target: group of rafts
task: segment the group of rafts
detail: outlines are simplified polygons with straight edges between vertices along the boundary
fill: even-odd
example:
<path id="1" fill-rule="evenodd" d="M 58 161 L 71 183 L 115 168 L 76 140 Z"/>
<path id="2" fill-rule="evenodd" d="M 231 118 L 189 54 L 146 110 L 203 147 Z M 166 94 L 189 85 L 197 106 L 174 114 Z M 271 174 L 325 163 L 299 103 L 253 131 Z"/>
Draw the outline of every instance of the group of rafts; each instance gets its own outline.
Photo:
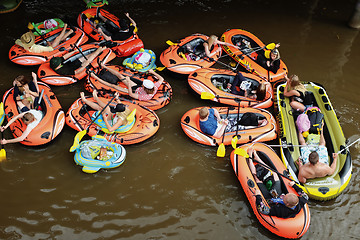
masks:
<path id="1" fill-rule="evenodd" d="M 160 54 L 160 61 L 170 71 L 188 75 L 189 86 L 204 99 L 210 99 L 226 106 L 216 107 L 222 118 L 231 117 L 239 119 L 245 112 L 251 112 L 267 120 L 267 124 L 229 132 L 218 138 L 202 133 L 199 126 L 199 108 L 192 109 L 185 113 L 181 119 L 182 130 L 194 141 L 211 146 L 244 144 L 237 148 L 247 150 L 250 146 L 260 153 L 264 162 L 273 170 L 284 174 L 296 181 L 298 169 L 294 162 L 300 155 L 294 116 L 288 100 L 283 93 L 285 84 L 282 79 L 288 69 L 282 60 L 279 69 L 276 73 L 264 69 L 256 60 L 256 54 L 264 54 L 265 46 L 255 35 L 240 29 L 232 29 L 222 35 L 220 40 L 238 46 L 215 46 L 215 50 L 220 48 L 238 64 L 245 70 L 242 74 L 252 85 L 254 89 L 262 82 L 271 82 L 267 86 L 265 98 L 260 101 L 228 92 L 223 88 L 219 87 L 223 82 L 232 83 L 236 74 L 233 70 L 211 68 L 215 63 L 227 65 L 220 61 L 221 51 L 210 59 L 201 53 L 203 44 L 209 37 L 205 35 L 196 34 L 186 37 L 177 43 L 167 42 L 170 46 Z M 43 90 L 41 106 L 45 116 L 38 127 L 22 143 L 26 145 L 38 145 L 47 143 L 60 133 L 65 123 L 78 131 L 84 131 L 113 150 L 113 157 L 105 162 L 96 159 L 96 154 L 89 153 L 84 157 L 81 151 L 81 145 L 89 145 L 89 140 L 76 145 L 75 161 L 82 166 L 85 172 L 95 172 L 102 168 L 110 168 L 119 166 L 125 158 L 124 149 L 120 146 L 142 142 L 155 134 L 159 127 L 160 121 L 154 111 L 169 104 L 172 96 L 172 90 L 169 84 L 165 82 L 151 101 L 132 100 L 125 92 L 120 92 L 123 101 L 137 112 L 131 127 L 126 132 L 104 133 L 99 125 L 93 123 L 95 111 L 78 99 L 72 105 L 65 116 L 54 94 L 48 85 L 66 85 L 74 83 L 86 77 L 85 88 L 91 92 L 95 89 L 106 98 L 112 97 L 117 90 L 102 84 L 85 71 L 75 76 L 60 76 L 50 69 L 49 60 L 55 56 L 62 56 L 71 49 L 71 43 L 81 47 L 83 53 L 79 52 L 72 57 L 77 58 L 94 51 L 100 43 L 86 43 L 89 36 L 97 41 L 103 41 L 102 37 L 90 23 L 96 15 L 96 8 L 90 8 L 78 16 L 78 29 L 65 41 L 49 53 L 36 54 L 25 51 L 22 47 L 15 45 L 10 49 L 9 58 L 15 63 L 23 65 L 40 65 L 38 72 L 39 79 L 43 82 L 38 85 Z M 259 221 L 272 232 L 282 237 L 293 238 L 301 237 L 308 229 L 310 222 L 310 215 L 307 203 L 294 218 L 283 219 L 264 215 L 255 206 L 255 191 L 258 187 L 249 168 L 247 155 L 238 153 L 235 149 L 230 156 L 234 170 Z M 98 58 L 106 63 L 117 57 L 133 56 L 124 60 L 124 66 L 107 65 L 122 74 L 143 81 L 144 79 L 155 80 L 145 71 L 156 68 L 155 55 L 151 50 L 144 50 L 142 42 L 136 34 L 131 38 L 118 43 L 111 49 L 106 49 Z M 350 154 L 347 149 L 340 154 L 335 173 L 327 177 L 311 180 L 300 186 L 312 199 L 325 200 L 334 198 L 342 192 L 350 180 L 352 167 Z M 345 147 L 345 138 L 332 106 L 324 88 L 316 83 L 305 83 L 306 89 L 314 94 L 314 106 L 319 107 L 324 116 L 324 132 L 329 156 Z M 8 121 L 19 112 L 12 98 L 13 88 L 5 93 L 3 100 Z M 141 68 L 135 68 L 134 58 L 143 51 L 151 53 L 153 57 L 150 64 Z M 36 43 L 46 45 L 46 39 L 54 38 L 62 29 L 58 28 L 37 36 Z M 281 146 L 281 159 L 268 145 L 261 143 L 276 139 L 279 135 Z M 19 120 L 10 127 L 14 137 L 21 135 L 25 125 Z M 117 17 L 101 8 L 101 15 L 118 25 Z M 198 57 L 190 59 L 184 56 L 189 45 L 200 53 L 192 52 Z M 288 188 L 289 179 L 281 176 L 283 193 L 294 191 Z M 273 116 L 268 110 L 275 100 L 278 117 L 276 122 Z M 96 75 L 101 71 L 95 59 L 91 66 Z M 250 52 L 241 43 L 248 41 L 256 51 Z M 273 88 L 277 90 L 275 97 Z M 237 140 L 234 144 L 233 139 Z"/>
<path id="2" fill-rule="evenodd" d="M 281 59 L 280 68 L 275 72 L 269 71 L 257 62 L 257 54 L 265 54 L 266 46 L 255 35 L 240 29 L 233 29 L 225 32 L 221 37 L 221 41 L 235 45 L 231 46 L 224 45 L 215 46 L 214 50 L 221 47 L 226 54 L 218 54 L 210 58 L 192 51 L 196 56 L 202 56 L 190 61 L 183 56 L 189 49 L 189 45 L 194 49 L 201 49 L 203 43 L 208 37 L 201 34 L 194 34 L 179 41 L 179 43 L 167 42 L 170 46 L 160 56 L 161 63 L 170 70 L 180 74 L 188 74 L 188 82 L 191 88 L 204 99 L 209 99 L 227 106 L 215 106 L 222 118 L 240 118 L 244 113 L 249 112 L 255 113 L 263 118 L 267 119 L 267 124 L 255 127 L 236 128 L 236 131 L 226 132 L 218 138 L 205 134 L 200 130 L 199 121 L 199 111 L 202 107 L 192 109 L 185 113 L 181 119 L 181 126 L 187 136 L 199 143 L 212 146 L 231 145 L 235 148 L 230 155 L 231 163 L 256 216 L 262 225 L 272 232 L 280 236 L 288 238 L 299 238 L 306 232 L 310 224 L 310 212 L 307 203 L 303 208 L 294 218 L 279 218 L 262 214 L 256 206 L 255 192 L 258 187 L 249 167 L 249 161 L 246 151 L 251 147 L 258 152 L 263 160 L 271 170 L 282 174 L 281 179 L 283 193 L 296 192 L 287 186 L 291 178 L 297 183 L 299 183 L 297 178 L 298 168 L 295 162 L 300 156 L 300 148 L 297 131 L 295 115 L 290 105 L 289 98 L 283 96 L 286 84 L 283 76 L 289 71 Z M 327 200 L 332 199 L 339 195 L 349 183 L 351 177 L 352 167 L 350 154 L 346 147 L 345 138 L 333 108 L 324 88 L 320 85 L 313 82 L 304 83 L 306 89 L 313 94 L 313 106 L 318 107 L 323 115 L 323 130 L 330 162 L 332 162 L 332 153 L 340 153 L 335 172 L 330 176 L 308 180 L 305 184 L 298 184 L 311 199 L 320 200 Z M 255 89 L 262 82 L 269 82 L 265 99 L 261 101 L 230 93 L 222 83 L 232 83 L 236 74 L 233 67 L 234 62 L 244 69 L 242 73 L 246 80 L 252 84 Z M 280 158 L 269 145 L 262 143 L 278 138 L 280 142 L 281 156 Z M 266 110 L 272 106 L 274 101 L 277 114 L 277 123 L 270 112 Z M 228 69 L 209 68 L 216 63 L 223 66 L 227 65 Z M 220 60 L 223 56 L 231 59 L 229 66 Z M 257 50 L 250 51 L 246 42 L 250 43 L 252 48 Z"/>
<path id="3" fill-rule="evenodd" d="M 122 164 L 125 158 L 125 149 L 120 145 L 128 145 L 142 142 L 154 135 L 159 130 L 160 120 L 154 111 L 166 106 L 172 99 L 172 89 L 169 83 L 164 81 L 153 98 L 147 102 L 131 98 L 127 92 L 122 92 L 101 83 L 96 78 L 88 76 L 90 71 L 99 76 L 106 71 L 98 66 L 100 61 L 123 75 L 139 81 L 149 80 L 154 82 L 158 80 L 147 71 L 151 69 L 156 70 L 155 60 L 156 56 L 154 52 L 144 48 L 144 44 L 135 31 L 132 37 L 123 41 L 117 41 L 108 48 L 104 49 L 94 60 L 88 69 L 74 75 L 61 76 L 50 68 L 50 58 L 58 57 L 70 52 L 75 52 L 69 59 L 69 62 L 96 51 L 105 40 L 89 22 L 99 20 L 95 14 L 100 14 L 110 21 L 119 26 L 118 18 L 105 10 L 100 8 L 91 8 L 82 12 L 77 19 L 79 27 L 72 27 L 74 32 L 50 52 L 40 53 L 33 53 L 16 44 L 12 46 L 9 52 L 9 59 L 14 63 L 33 66 L 40 65 L 37 72 L 39 89 L 41 91 L 40 104 L 44 116 L 38 126 L 21 143 L 25 145 L 34 146 L 46 144 L 56 137 L 62 130 L 65 124 L 80 132 L 85 130 L 88 135 L 94 138 L 89 141 L 76 142 L 81 139 L 76 137 L 71 151 L 76 151 L 75 158 L 76 163 L 83 166 L 82 171 L 89 173 L 93 173 L 103 168 L 114 168 Z M 118 92 L 123 103 L 128 106 L 132 113 L 132 118 L 127 125 L 120 128 L 111 133 L 104 130 L 104 124 L 101 120 L 101 116 L 97 118 L 96 111 L 87 105 L 79 98 L 74 102 L 65 114 L 56 97 L 48 85 L 63 86 L 74 83 L 86 77 L 85 88 L 90 92 L 97 90 L 100 100 L 106 103 Z M 58 24 L 55 28 L 45 31 L 42 23 L 32 25 L 35 36 L 35 43 L 44 46 L 58 36 L 62 30 L 64 25 L 61 20 L 55 18 Z M 9 121 L 21 112 L 13 98 L 14 88 L 10 88 L 3 97 L 4 107 L 4 113 Z M 27 126 L 21 120 L 17 120 L 9 127 L 14 137 L 21 136 Z M 145 52 L 152 57 L 146 65 L 142 66 L 135 64 L 137 57 Z M 107 149 L 112 157 L 104 161 L 98 159 L 99 150 L 102 146 Z M 123 66 L 106 64 L 116 57 L 124 57 Z M 88 43 L 89 36 L 97 42 Z M 92 97 L 85 97 L 90 101 L 96 102 Z M 121 87 L 127 89 L 124 83 L 120 83 Z M 117 104 L 111 101 L 110 106 Z"/>

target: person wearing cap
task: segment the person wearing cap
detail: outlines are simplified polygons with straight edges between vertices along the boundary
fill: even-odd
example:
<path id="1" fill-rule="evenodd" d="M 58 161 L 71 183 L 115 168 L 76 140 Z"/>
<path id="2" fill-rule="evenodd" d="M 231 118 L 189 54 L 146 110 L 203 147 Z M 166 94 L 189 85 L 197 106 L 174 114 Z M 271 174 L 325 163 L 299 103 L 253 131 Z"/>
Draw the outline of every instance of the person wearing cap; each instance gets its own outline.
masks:
<path id="1" fill-rule="evenodd" d="M 105 40 L 110 41 L 123 41 L 132 37 L 135 32 L 136 28 L 136 24 L 134 20 L 129 16 L 129 13 L 125 13 L 125 15 L 127 19 L 122 18 L 118 20 L 120 28 L 110 21 L 104 17 L 99 12 L 98 16 L 105 24 L 105 29 L 103 29 L 98 23 L 96 26 L 98 30 L 99 33 L 103 36 Z M 130 20 L 131 24 L 130 25 L 128 20 Z"/>
<path id="2" fill-rule="evenodd" d="M 35 44 L 35 34 L 30 31 L 24 34 L 18 39 L 15 42 L 15 44 L 20 46 L 24 48 L 27 51 L 34 53 L 38 53 L 49 52 L 53 51 L 55 47 L 59 45 L 61 41 L 65 40 L 68 36 L 74 32 L 72 28 L 68 31 L 66 31 L 67 25 L 65 23 L 64 27 L 61 32 L 51 43 L 47 42 L 49 44 L 48 46 L 44 46 L 39 44 Z"/>
<path id="3" fill-rule="evenodd" d="M 128 92 L 129 96 L 135 99 L 137 99 L 141 101 L 147 101 L 151 100 L 156 93 L 157 93 L 158 89 L 163 82 L 164 78 L 158 74 L 152 69 L 150 69 L 147 73 L 152 74 L 157 81 L 154 83 L 153 81 L 146 79 L 142 82 L 136 83 L 127 76 L 122 80 L 123 82 L 127 87 Z"/>
<path id="4" fill-rule="evenodd" d="M 1 139 L 1 144 L 6 145 L 4 144 L 20 142 L 25 140 L 25 139 L 35 127 L 39 124 L 43 117 L 43 113 L 39 110 L 31 109 L 31 110 L 21 113 L 15 116 L 4 126 L 0 126 L 0 131 L 2 132 L 6 129 L 17 120 L 21 119 L 23 123 L 27 126 L 25 130 L 22 134 L 22 135 L 16 138 L 7 140 L 5 139 Z"/>
<path id="5" fill-rule="evenodd" d="M 267 45 L 264 51 L 264 55 L 260 54 L 258 54 L 257 58 L 257 62 L 263 67 L 267 70 L 272 72 L 275 73 L 277 72 L 280 67 L 280 54 L 278 48 L 280 47 L 280 43 L 275 44 L 273 43 Z"/>
<path id="6" fill-rule="evenodd" d="M 102 51 L 107 47 L 103 46 L 98 48 L 93 52 L 86 56 L 86 58 L 82 56 L 72 61 L 65 62 L 67 59 L 74 55 L 74 53 L 78 52 L 78 48 L 68 53 L 61 57 L 54 57 L 50 59 L 50 68 L 60 75 L 75 75 L 80 73 L 85 70 L 85 69 L 96 57 L 102 53 Z"/>
<path id="7" fill-rule="evenodd" d="M 307 194 L 303 192 L 301 188 L 296 185 L 294 181 L 289 182 L 289 186 L 293 188 L 298 194 L 290 193 L 283 194 L 278 197 L 269 199 L 268 201 L 270 208 L 265 205 L 261 196 L 261 193 L 259 189 L 255 189 L 256 205 L 261 213 L 266 215 L 279 217 L 280 218 L 292 218 L 296 216 L 301 210 L 307 202 L 308 198 Z"/>
<path id="8" fill-rule="evenodd" d="M 102 102 L 98 97 L 97 92 L 95 89 L 92 94 L 93 94 L 93 97 L 96 102 L 93 102 L 86 99 L 84 95 L 84 92 L 80 92 L 81 99 L 83 102 L 85 104 L 97 111 L 101 111 L 103 110 L 102 115 L 105 124 L 109 132 L 113 132 L 121 126 L 127 124 L 127 118 L 131 112 L 129 108 L 126 105 L 122 104 L 118 97 L 118 93 L 115 99 L 116 105 L 114 106 L 107 105 L 107 103 Z M 104 110 L 102 109 L 106 107 Z"/>

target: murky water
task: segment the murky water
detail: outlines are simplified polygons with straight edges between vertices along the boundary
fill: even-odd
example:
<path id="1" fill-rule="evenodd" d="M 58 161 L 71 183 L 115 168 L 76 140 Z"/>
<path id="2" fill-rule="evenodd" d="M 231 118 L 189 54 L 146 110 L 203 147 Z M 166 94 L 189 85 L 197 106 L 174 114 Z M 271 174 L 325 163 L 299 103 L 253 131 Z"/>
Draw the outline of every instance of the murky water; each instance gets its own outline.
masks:
<path id="1" fill-rule="evenodd" d="M 162 74 L 174 89 L 173 101 L 166 107 L 157 111 L 161 121 L 160 129 L 156 135 L 143 143 L 126 147 L 127 157 L 124 164 L 118 168 L 90 175 L 83 173 L 73 160 L 73 154 L 68 152 L 76 132 L 66 126 L 61 134 L 50 145 L 34 148 L 26 147 L 20 144 L 6 145 L 7 160 L 0 163 L 0 239 L 250 239 L 278 238 L 259 224 L 234 174 L 229 160 L 230 148 L 224 158 L 216 158 L 216 148 L 196 144 L 182 132 L 180 125 L 180 117 L 191 108 L 213 104 L 202 100 L 189 88 L 186 77 L 163 70 Z M 139 26 L 139 35 L 148 49 L 152 49 L 158 56 L 167 46 L 165 40 L 176 41 L 193 33 L 215 34 L 219 36 L 229 28 L 242 28 L 258 36 L 264 43 L 281 42 L 280 53 L 291 74 L 298 74 L 302 80 L 318 82 L 325 86 L 341 123 L 345 136 L 352 142 L 359 137 L 359 76 L 360 46 L 359 31 L 347 28 L 347 22 L 353 10 L 354 1 L 241 1 L 138 1 L 110 1 L 106 9 L 117 16 L 128 11 Z M 2 29 L 0 47 L 0 92 L 4 93 L 11 85 L 13 78 L 20 74 L 29 74 L 38 68 L 19 66 L 8 61 L 8 51 L 16 38 L 26 31 L 28 22 L 39 22 L 47 18 L 57 17 L 74 24 L 77 16 L 85 7 L 83 1 L 30 1 L 25 1 L 14 13 L 0 15 Z M 336 199 L 326 202 L 310 201 L 311 226 L 302 239 L 358 239 L 360 235 L 359 180 L 359 149 L 351 147 L 353 162 L 353 177 L 347 189 Z M 66 112 L 83 89 L 83 81 L 73 85 L 52 88 Z M 113 63 L 121 63 L 120 58 Z"/>

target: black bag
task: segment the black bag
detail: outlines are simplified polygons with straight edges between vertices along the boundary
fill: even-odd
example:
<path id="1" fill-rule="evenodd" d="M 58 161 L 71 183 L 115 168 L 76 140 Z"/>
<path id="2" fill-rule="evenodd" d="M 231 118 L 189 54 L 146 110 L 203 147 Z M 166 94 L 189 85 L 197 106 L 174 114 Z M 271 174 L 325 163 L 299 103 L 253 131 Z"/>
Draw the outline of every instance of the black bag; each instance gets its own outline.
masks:
<path id="1" fill-rule="evenodd" d="M 324 115 L 323 115 L 317 107 L 310 107 L 306 112 L 307 116 L 308 115 L 310 123 L 310 126 L 309 133 L 316 134 L 320 134 L 322 127 L 322 123 Z"/>

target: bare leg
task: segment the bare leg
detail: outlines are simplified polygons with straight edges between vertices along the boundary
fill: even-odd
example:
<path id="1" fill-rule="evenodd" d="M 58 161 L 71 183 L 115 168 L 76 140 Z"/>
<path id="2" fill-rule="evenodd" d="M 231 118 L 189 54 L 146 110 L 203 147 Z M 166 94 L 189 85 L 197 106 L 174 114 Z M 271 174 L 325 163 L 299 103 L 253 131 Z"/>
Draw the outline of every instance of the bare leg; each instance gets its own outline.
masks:
<path id="1" fill-rule="evenodd" d="M 66 33 L 67 24 L 65 24 L 59 36 L 58 35 L 52 43 L 51 46 L 54 48 L 58 46 L 60 42 L 67 38 L 72 32 L 73 34 L 73 30 L 71 29 L 67 32 Z"/>
<path id="2" fill-rule="evenodd" d="M 301 110 L 299 111 L 304 112 L 305 108 L 305 106 L 301 103 L 296 101 L 292 101 L 290 104 L 291 107 L 296 110 Z"/>

